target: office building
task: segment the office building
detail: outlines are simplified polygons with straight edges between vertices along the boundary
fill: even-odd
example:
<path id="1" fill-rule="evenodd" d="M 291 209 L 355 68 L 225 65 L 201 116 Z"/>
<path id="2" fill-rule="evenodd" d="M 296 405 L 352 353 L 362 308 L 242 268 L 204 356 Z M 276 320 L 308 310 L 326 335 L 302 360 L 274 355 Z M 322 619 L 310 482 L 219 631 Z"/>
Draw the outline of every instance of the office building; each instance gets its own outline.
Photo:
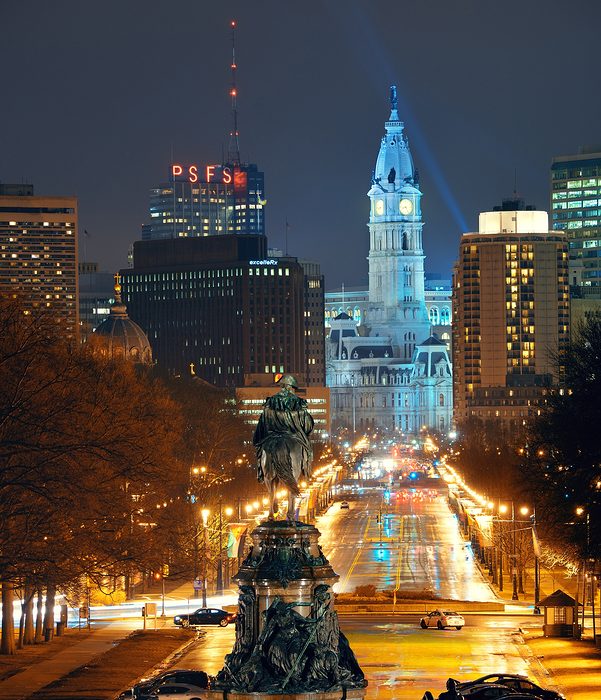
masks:
<path id="1" fill-rule="evenodd" d="M 73 197 L 55 197 L 35 196 L 33 185 L 0 184 L 0 288 L 8 289 L 20 297 L 28 310 L 46 309 L 60 326 L 60 334 L 69 341 L 77 341 L 79 330 L 78 265 L 77 227 L 78 223 L 77 199 Z"/>
<path id="2" fill-rule="evenodd" d="M 553 356 L 556 351 L 564 349 L 569 340 L 568 244 L 564 232 L 548 230 L 548 213 L 524 206 L 523 200 L 505 200 L 500 208 L 479 214 L 479 232 L 464 234 L 461 239 L 459 258 L 455 266 L 453 284 L 453 340 L 455 420 L 458 426 L 471 418 L 501 422 L 507 427 L 520 428 L 530 413 L 537 411 L 555 380 L 557 368 Z"/>
<path id="3" fill-rule="evenodd" d="M 254 429 L 261 414 L 266 398 L 278 392 L 280 388 L 275 381 L 277 376 L 264 374 L 247 375 L 245 385 L 236 388 L 236 395 L 240 413 L 246 423 Z M 308 409 L 314 420 L 314 438 L 321 439 L 328 439 L 331 428 L 330 401 L 330 390 L 322 385 L 309 385 L 300 387 L 299 396 L 307 401 Z"/>
<path id="4" fill-rule="evenodd" d="M 266 203 L 264 193 L 264 175 L 254 164 L 220 165 L 191 165 L 171 164 L 168 180 L 150 189 L 150 222 L 142 226 L 142 240 L 152 240 L 234 234 L 241 235 L 261 235 L 265 233 L 264 207 Z"/>
<path id="5" fill-rule="evenodd" d="M 571 322 L 572 332 L 577 329 L 579 322 L 592 317 L 601 318 L 601 146 L 593 149 L 581 149 L 578 154 L 554 157 L 551 168 L 551 199 L 550 206 L 553 230 L 566 231 L 569 243 L 569 278 L 571 302 Z"/>
<path id="6" fill-rule="evenodd" d="M 245 386 L 245 375 L 286 373 L 297 374 L 301 383 L 306 383 L 307 353 L 305 343 L 305 276 L 303 268 L 295 259 L 267 258 L 266 237 L 257 235 L 225 235 L 135 242 L 133 268 L 121 270 L 123 295 L 130 317 L 144 329 L 151 344 L 154 358 L 160 366 L 175 374 L 191 373 L 217 386 L 230 387 Z"/>
<path id="7" fill-rule="evenodd" d="M 391 87 L 391 111 L 380 146 L 368 196 L 370 201 L 369 228 L 369 282 L 366 299 L 355 292 L 352 301 L 352 313 L 341 312 L 332 317 L 333 306 L 329 308 L 329 334 L 326 346 L 327 383 L 331 391 L 333 427 L 351 428 L 353 432 L 376 428 L 414 434 L 424 430 L 448 431 L 451 425 L 452 405 L 452 387 L 451 366 L 445 342 L 432 335 L 429 313 L 426 305 L 421 203 L 419 177 L 413 162 L 403 124 L 399 119 L 396 88 Z"/>

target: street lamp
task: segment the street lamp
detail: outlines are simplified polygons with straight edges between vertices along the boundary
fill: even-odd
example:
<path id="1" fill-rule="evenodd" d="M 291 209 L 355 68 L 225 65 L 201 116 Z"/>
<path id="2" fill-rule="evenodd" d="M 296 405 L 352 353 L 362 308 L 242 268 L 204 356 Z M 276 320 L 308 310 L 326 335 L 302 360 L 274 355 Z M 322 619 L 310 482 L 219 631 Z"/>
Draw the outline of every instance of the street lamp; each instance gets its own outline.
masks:
<path id="1" fill-rule="evenodd" d="M 512 600 L 518 600 L 517 579 L 517 565 L 516 542 L 515 519 L 515 514 L 514 501 L 511 502 L 512 524 Z"/>
<path id="2" fill-rule="evenodd" d="M 203 561 L 202 570 L 202 606 L 207 607 L 207 568 L 208 546 L 208 530 L 207 525 L 210 512 L 209 509 L 203 508 L 201 511 L 203 526 L 203 556 L 202 563 Z"/>
<path id="3" fill-rule="evenodd" d="M 503 592 L 503 539 L 502 534 L 503 534 L 501 525 L 502 521 L 499 517 L 499 590 Z M 499 506 L 499 514 L 506 514 L 508 509 L 504 503 Z"/>

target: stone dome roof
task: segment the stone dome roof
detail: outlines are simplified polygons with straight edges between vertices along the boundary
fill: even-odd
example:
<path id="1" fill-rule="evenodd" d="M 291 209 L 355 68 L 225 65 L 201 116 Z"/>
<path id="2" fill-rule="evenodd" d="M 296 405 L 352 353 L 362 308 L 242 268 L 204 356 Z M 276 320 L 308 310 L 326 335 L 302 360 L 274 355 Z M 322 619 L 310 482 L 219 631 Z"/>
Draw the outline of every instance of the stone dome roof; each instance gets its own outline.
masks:
<path id="1" fill-rule="evenodd" d="M 104 320 L 95 330 L 94 335 L 97 339 L 96 343 L 101 347 L 100 352 L 114 358 L 126 359 L 135 363 L 152 364 L 152 350 L 148 339 L 142 328 L 128 317 L 126 305 L 121 301 L 121 288 L 118 282 L 115 286 L 115 301 L 111 308 L 109 317 Z"/>

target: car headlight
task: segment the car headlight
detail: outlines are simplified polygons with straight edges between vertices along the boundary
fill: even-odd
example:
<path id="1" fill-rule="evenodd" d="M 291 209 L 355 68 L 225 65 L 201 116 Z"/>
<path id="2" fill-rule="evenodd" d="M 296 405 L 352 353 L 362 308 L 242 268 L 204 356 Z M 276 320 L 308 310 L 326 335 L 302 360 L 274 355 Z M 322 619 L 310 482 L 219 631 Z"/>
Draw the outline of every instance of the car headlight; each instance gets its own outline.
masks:
<path id="1" fill-rule="evenodd" d="M 174 622 L 175 620 L 176 622 L 181 620 L 181 617 L 179 616 L 175 616 L 174 618 Z"/>

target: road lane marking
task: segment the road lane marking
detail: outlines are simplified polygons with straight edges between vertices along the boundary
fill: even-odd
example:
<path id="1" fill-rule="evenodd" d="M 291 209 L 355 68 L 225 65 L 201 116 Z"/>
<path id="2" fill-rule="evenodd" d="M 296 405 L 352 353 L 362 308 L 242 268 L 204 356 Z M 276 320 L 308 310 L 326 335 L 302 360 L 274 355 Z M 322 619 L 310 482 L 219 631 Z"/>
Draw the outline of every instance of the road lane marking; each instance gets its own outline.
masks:
<path id="1" fill-rule="evenodd" d="M 362 534 L 362 539 L 356 555 L 353 560 L 342 583 L 342 591 L 346 591 L 347 585 L 353 570 L 357 563 L 362 551 L 363 547 L 363 540 L 365 540 L 367 531 L 369 527 L 370 523 L 370 517 L 371 516 L 367 515 L 366 520 L 366 524 L 364 530 Z"/>

